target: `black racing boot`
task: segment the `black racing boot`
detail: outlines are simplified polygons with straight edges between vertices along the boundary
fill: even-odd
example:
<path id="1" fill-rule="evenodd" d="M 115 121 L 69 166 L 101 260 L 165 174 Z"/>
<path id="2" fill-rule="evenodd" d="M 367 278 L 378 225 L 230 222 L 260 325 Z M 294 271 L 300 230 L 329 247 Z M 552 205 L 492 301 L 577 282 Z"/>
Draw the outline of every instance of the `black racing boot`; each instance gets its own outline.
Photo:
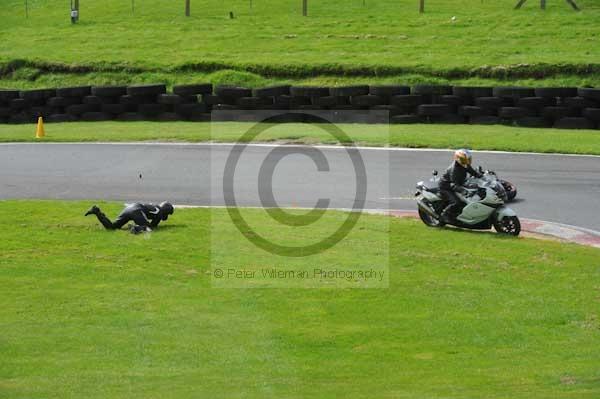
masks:
<path id="1" fill-rule="evenodd" d="M 100 209 L 95 205 L 94 205 L 85 213 L 85 217 L 86 216 L 93 214 L 97 215 L 100 211 Z"/>
<path id="2" fill-rule="evenodd" d="M 90 214 L 96 215 L 97 218 L 103 226 L 107 229 L 111 230 L 115 229 L 114 225 L 113 224 L 100 209 L 100 208 L 95 205 L 94 205 L 86 212 L 85 216 L 92 215 Z"/>
<path id="3" fill-rule="evenodd" d="M 441 214 L 441 218 L 444 223 L 448 224 L 452 224 L 456 221 L 456 217 L 450 208 L 445 208 Z"/>

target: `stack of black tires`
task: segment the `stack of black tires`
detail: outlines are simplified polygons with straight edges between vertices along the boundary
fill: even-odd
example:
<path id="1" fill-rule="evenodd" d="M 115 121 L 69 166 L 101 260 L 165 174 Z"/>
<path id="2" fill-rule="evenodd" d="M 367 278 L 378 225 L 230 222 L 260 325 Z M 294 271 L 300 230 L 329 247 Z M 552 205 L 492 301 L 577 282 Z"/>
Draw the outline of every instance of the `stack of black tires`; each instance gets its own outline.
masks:
<path id="1" fill-rule="evenodd" d="M 463 98 L 471 100 L 459 108 L 459 114 L 468 118 L 469 123 L 480 124 L 503 124 L 526 127 L 549 127 L 583 129 L 592 129 L 597 127 L 600 120 L 600 89 L 554 88 L 532 88 L 510 87 L 482 88 L 468 88 L 454 87 L 454 92 L 461 94 Z M 471 97 L 466 96 L 470 90 L 474 90 Z"/>
<path id="2" fill-rule="evenodd" d="M 339 87 L 325 87 L 280 85 L 254 89 L 224 85 L 213 88 L 212 84 L 195 84 L 174 86 L 172 93 L 168 93 L 165 84 L 93 87 L 89 86 L 31 90 L 0 90 L 0 123 L 33 123 L 40 115 L 49 122 L 121 120 L 119 121 L 207 121 L 214 120 L 250 121 L 261 120 L 266 115 L 255 110 L 296 111 L 327 110 L 334 122 L 379 123 L 501 124 L 526 127 L 549 127 L 579 129 L 600 128 L 600 89 L 588 88 L 469 87 L 437 85 L 355 85 Z M 300 122 L 308 120 L 301 112 L 292 112 L 279 121 Z"/>
<path id="3" fill-rule="evenodd" d="M 180 120 L 203 121 L 210 120 L 210 110 L 198 99 L 203 95 L 211 94 L 213 89 L 211 84 L 188 85 L 175 86 L 173 92 L 168 95 L 164 84 L 155 84 L 151 85 L 121 86 L 105 86 L 93 87 L 87 86 L 19 91 L 13 90 L 0 90 L 0 122 L 9 123 L 33 123 L 40 115 L 48 122 L 91 121 L 105 121 L 110 120 L 133 121 L 151 120 L 156 121 L 173 121 Z"/>

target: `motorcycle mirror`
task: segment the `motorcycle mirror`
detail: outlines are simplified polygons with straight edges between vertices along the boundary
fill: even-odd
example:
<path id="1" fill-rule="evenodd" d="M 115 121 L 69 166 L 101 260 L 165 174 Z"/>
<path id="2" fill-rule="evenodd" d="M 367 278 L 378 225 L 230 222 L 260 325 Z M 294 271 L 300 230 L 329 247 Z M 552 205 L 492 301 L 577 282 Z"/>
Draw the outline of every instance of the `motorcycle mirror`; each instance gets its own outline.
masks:
<path id="1" fill-rule="evenodd" d="M 438 171 L 437 170 L 433 170 L 432 173 L 433 176 L 437 176 L 438 175 Z"/>

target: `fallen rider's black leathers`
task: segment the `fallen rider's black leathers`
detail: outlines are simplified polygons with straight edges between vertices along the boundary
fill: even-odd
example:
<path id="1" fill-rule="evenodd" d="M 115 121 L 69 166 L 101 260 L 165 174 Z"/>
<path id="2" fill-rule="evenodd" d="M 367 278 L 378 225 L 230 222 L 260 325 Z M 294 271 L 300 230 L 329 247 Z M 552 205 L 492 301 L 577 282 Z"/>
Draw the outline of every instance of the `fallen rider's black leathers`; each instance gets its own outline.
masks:
<path id="1" fill-rule="evenodd" d="M 153 229 L 158 226 L 161 220 L 167 220 L 168 216 L 164 214 L 160 207 L 152 204 L 136 203 L 129 205 L 119 214 L 114 222 L 111 222 L 103 212 L 99 210 L 96 214 L 97 218 L 105 228 L 110 230 L 119 229 L 127 223 L 133 221 L 135 225 L 146 227 Z"/>

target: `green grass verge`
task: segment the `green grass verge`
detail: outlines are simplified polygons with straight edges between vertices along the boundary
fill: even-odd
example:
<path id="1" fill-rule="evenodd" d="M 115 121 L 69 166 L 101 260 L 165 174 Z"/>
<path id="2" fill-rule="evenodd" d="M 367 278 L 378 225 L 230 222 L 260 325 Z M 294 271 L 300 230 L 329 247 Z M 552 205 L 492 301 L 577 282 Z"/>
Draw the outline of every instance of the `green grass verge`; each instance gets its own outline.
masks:
<path id="1" fill-rule="evenodd" d="M 482 150 L 499 150 L 506 151 L 587 154 L 600 154 L 600 130 L 571 130 L 518 128 L 505 126 L 447 125 L 376 125 L 342 124 L 340 126 L 353 142 L 359 145 L 412 147 L 419 148 L 452 148 L 465 147 Z M 253 124 L 243 123 L 143 122 L 82 122 L 76 123 L 46 124 L 46 137 L 43 142 L 133 141 L 172 141 L 201 142 L 205 141 L 236 142 Z M 318 126 L 302 124 L 273 125 L 254 141 L 317 144 L 337 144 L 334 138 Z M 28 142 L 41 141 L 35 139 L 35 125 L 0 125 L 0 142 Z"/>
<path id="2" fill-rule="evenodd" d="M 360 84 L 401 84 L 405 85 L 426 84 L 469 86 L 502 86 L 513 85 L 531 87 L 559 87 L 563 86 L 578 87 L 588 86 L 600 88 L 600 74 L 561 74 L 536 78 L 486 78 L 480 77 L 454 78 L 417 73 L 409 73 L 386 76 L 355 76 L 333 75 L 317 75 L 299 78 L 287 78 L 261 75 L 257 73 L 229 69 L 212 72 L 171 72 L 167 71 L 139 72 L 91 72 L 85 73 L 49 72 L 40 68 L 27 67 L 17 69 L 0 78 L 0 86 L 15 89 L 27 89 L 94 85 L 96 86 L 165 83 L 169 89 L 174 85 L 190 83 L 207 82 L 217 85 L 235 85 L 252 88 L 280 84 L 323 86 L 338 86 Z"/>
<path id="3" fill-rule="evenodd" d="M 600 8 L 594 0 L 577 0 L 582 12 L 574 12 L 563 2 L 548 2 L 548 9 L 542 12 L 533 1 L 518 11 L 513 10 L 514 1 L 482 2 L 440 0 L 427 4 L 427 12 L 419 16 L 416 2 L 343 0 L 309 3 L 309 17 L 300 17 L 300 2 L 296 0 L 217 1 L 211 0 L 193 4 L 192 17 L 183 17 L 183 4 L 152 0 L 137 3 L 133 13 L 130 2 L 111 0 L 81 4 L 81 22 L 76 25 L 70 25 L 68 4 L 57 0 L 29 1 L 29 17 L 25 18 L 24 1 L 6 0 L 0 9 L 1 60 L 8 66 L 0 69 L 8 84 L 22 82 L 30 86 L 67 83 L 77 77 L 56 75 L 36 83 L 30 76 L 69 71 L 94 75 L 94 83 L 119 82 L 126 80 L 146 81 L 148 74 L 162 80 L 199 79 L 216 71 L 234 70 L 236 78 L 249 84 L 277 79 L 308 79 L 313 83 L 339 81 L 339 77 L 352 77 L 339 82 L 359 81 L 363 78 L 437 82 L 445 80 L 476 83 L 480 79 L 492 79 L 487 83 L 500 82 L 505 79 L 535 82 L 534 79 L 551 79 L 536 84 L 595 84 L 600 74 L 600 54 L 596 48 L 599 33 Z M 219 76 L 209 76 L 209 80 L 219 82 Z M 14 70 L 15 63 L 25 67 Z M 235 19 L 227 18 L 231 10 Z M 122 77 L 105 75 L 112 72 Z M 243 73 L 253 73 L 253 79 Z"/>
<path id="4" fill-rule="evenodd" d="M 223 398 L 390 397 L 415 398 L 597 398 L 600 393 L 598 368 L 600 323 L 598 249 L 547 241 L 505 238 L 492 234 L 430 229 L 415 221 L 364 215 L 349 236 L 329 253 L 298 260 L 296 266 L 311 269 L 316 265 L 343 266 L 349 262 L 389 263 L 389 289 L 211 289 L 210 241 L 220 267 L 237 268 L 246 264 L 276 266 L 287 260 L 269 258 L 249 244 L 231 224 L 225 210 L 177 210 L 165 225 L 148 236 L 133 236 L 125 231 L 106 232 L 92 219 L 81 216 L 90 203 L 76 202 L 0 201 L 0 215 L 4 228 L 0 248 L 0 390 L 4 398 L 121 398 L 176 398 L 199 397 Z M 282 239 L 298 240 L 273 225 L 261 210 L 248 210 L 249 220 Z M 345 217 L 343 213 L 327 212 L 323 226 L 313 231 L 316 236 Z M 100 204 L 112 216 L 120 209 L 120 204 Z M 379 244 L 389 242 L 389 258 L 377 252 Z"/>

